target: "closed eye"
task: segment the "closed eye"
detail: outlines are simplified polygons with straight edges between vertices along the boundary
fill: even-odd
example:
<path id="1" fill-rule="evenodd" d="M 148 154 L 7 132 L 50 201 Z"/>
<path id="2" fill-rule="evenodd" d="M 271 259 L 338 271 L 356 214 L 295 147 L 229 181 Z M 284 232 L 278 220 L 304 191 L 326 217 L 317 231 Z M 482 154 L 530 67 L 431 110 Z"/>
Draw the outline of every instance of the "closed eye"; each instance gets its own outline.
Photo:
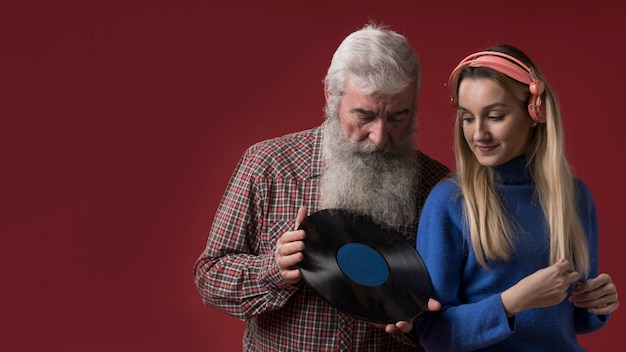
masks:
<path id="1" fill-rule="evenodd" d="M 475 120 L 474 116 L 471 114 L 470 113 L 459 110 L 457 113 L 458 118 L 463 122 L 471 122 Z"/>
<path id="2" fill-rule="evenodd" d="M 409 115 L 410 112 L 409 109 L 406 109 L 389 115 L 389 120 L 393 122 L 401 122 L 405 120 Z"/>
<path id="3" fill-rule="evenodd" d="M 377 114 L 373 111 L 357 108 L 352 110 L 352 113 L 356 115 L 359 121 L 364 124 L 372 121 L 377 118 Z"/>

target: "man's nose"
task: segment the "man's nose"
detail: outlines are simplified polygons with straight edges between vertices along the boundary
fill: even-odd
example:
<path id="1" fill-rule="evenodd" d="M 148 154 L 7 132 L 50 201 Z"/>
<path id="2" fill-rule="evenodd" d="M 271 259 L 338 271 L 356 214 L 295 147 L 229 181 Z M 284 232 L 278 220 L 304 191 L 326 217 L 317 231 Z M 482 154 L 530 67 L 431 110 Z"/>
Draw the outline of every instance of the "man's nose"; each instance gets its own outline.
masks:
<path id="1" fill-rule="evenodd" d="M 390 140 L 388 123 L 382 119 L 379 118 L 371 123 L 369 134 L 369 139 L 374 143 L 379 146 L 383 146 Z"/>

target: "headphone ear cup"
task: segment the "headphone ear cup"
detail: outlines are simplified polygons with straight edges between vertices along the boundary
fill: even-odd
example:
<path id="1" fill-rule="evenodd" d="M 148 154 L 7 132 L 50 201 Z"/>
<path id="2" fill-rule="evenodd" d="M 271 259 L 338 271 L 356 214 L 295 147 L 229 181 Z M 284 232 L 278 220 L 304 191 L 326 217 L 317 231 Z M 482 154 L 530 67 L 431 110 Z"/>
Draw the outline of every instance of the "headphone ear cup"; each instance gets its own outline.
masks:
<path id="1" fill-rule="evenodd" d="M 543 116 L 542 111 L 541 105 L 542 105 L 541 97 L 545 90 L 545 83 L 541 80 L 537 79 L 529 85 L 529 88 L 531 95 L 530 101 L 528 106 L 528 110 L 531 117 L 535 122 L 542 123 L 546 122 L 545 116 Z"/>
<path id="2" fill-rule="evenodd" d="M 531 103 L 529 104 L 528 105 L 528 111 L 530 116 L 532 120 L 538 123 L 542 123 L 546 121 L 545 120 L 542 115 L 541 110 L 539 106 L 532 103 Z"/>
<path id="3" fill-rule="evenodd" d="M 542 104 L 541 96 L 532 96 L 528 105 L 528 111 L 531 119 L 538 123 L 546 123 L 545 108 Z"/>
<path id="4" fill-rule="evenodd" d="M 542 95 L 545 89 L 545 85 L 543 81 L 541 80 L 537 80 L 532 83 L 529 86 L 530 93 L 535 96 L 539 96 Z"/>

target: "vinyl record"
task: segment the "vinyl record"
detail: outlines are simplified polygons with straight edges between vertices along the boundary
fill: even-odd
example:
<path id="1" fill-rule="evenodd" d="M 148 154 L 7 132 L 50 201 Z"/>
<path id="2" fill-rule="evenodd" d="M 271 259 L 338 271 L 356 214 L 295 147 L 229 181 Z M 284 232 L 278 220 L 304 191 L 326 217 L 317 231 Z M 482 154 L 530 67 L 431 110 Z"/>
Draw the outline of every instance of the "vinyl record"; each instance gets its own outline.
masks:
<path id="1" fill-rule="evenodd" d="M 309 215 L 298 228 L 306 231 L 304 258 L 299 267 L 305 282 L 326 301 L 332 306 L 356 318 L 377 323 L 393 323 L 410 320 L 418 316 L 426 307 L 429 298 L 433 296 L 432 282 L 424 264 L 416 249 L 398 232 L 378 225 L 370 217 L 340 209 L 325 209 Z"/>

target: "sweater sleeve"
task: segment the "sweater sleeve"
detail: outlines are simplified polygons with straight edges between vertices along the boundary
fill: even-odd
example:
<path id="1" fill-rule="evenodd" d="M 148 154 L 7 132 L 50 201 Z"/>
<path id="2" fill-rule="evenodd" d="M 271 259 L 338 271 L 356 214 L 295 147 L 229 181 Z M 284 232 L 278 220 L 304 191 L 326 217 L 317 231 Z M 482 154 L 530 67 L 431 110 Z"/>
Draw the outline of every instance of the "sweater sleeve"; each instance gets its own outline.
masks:
<path id="1" fill-rule="evenodd" d="M 499 294 L 490 295 L 476 302 L 465 302 L 463 295 L 463 274 L 469 254 L 468 244 L 463 235 L 462 203 L 459 188 L 452 178 L 437 185 L 426 200 L 419 223 L 417 241 L 417 248 L 431 276 L 436 299 L 442 304 L 442 310 L 434 312 L 422 312 L 416 324 L 417 333 L 422 344 L 427 350 L 438 351 L 470 351 L 494 344 L 507 338 L 513 333 L 514 319 L 507 319 Z"/>
<path id="2" fill-rule="evenodd" d="M 590 269 L 589 278 L 596 278 L 599 272 L 599 260 L 598 256 L 599 248 L 598 218 L 596 206 L 589 188 L 582 180 L 576 178 L 576 183 L 578 210 L 581 221 L 586 237 L 588 245 L 590 260 Z M 575 329 L 577 333 L 581 334 L 593 332 L 603 327 L 608 322 L 610 315 L 600 315 L 590 314 L 586 309 L 576 308 L 575 317 Z"/>

